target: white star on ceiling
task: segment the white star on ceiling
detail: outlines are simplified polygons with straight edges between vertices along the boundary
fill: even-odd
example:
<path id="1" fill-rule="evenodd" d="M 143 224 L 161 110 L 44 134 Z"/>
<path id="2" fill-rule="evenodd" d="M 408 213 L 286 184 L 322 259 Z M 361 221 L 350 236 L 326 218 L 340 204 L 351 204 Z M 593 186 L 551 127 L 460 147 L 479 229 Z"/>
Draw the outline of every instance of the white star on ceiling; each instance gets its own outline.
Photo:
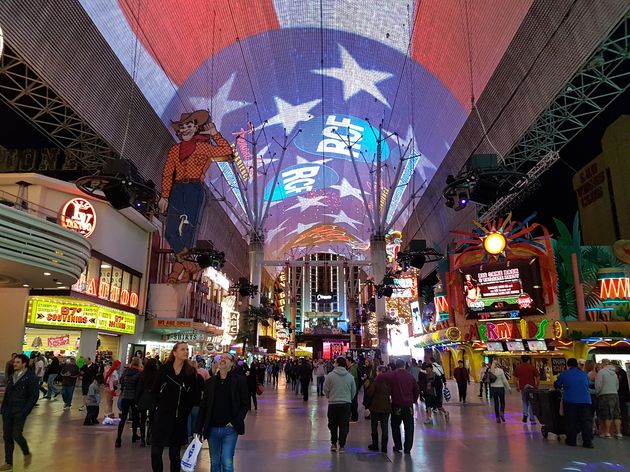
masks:
<path id="1" fill-rule="evenodd" d="M 314 223 L 301 224 L 303 223 L 298 223 L 296 229 L 295 229 L 289 233 L 287 233 L 287 237 L 288 236 L 292 234 L 298 234 L 298 235 L 319 223 L 317 222 L 312 222 Z"/>
<path id="2" fill-rule="evenodd" d="M 284 221 L 281 224 L 274 228 L 268 230 L 267 233 L 266 238 L 266 242 L 271 242 L 277 234 L 286 229 L 284 226 L 287 223 L 288 219 Z"/>
<path id="3" fill-rule="evenodd" d="M 356 225 L 356 224 L 360 224 L 362 223 L 358 221 L 351 218 L 342 210 L 339 211 L 341 212 L 337 215 L 333 214 L 325 214 L 325 216 L 328 216 L 333 217 L 333 222 L 336 223 L 344 223 L 356 230 L 357 230 Z"/>
<path id="4" fill-rule="evenodd" d="M 352 97 L 362 91 L 371 95 L 376 99 L 391 108 L 387 100 L 378 88 L 376 84 L 382 81 L 393 77 L 393 74 L 386 72 L 362 68 L 344 47 L 339 45 L 341 55 L 342 67 L 334 67 L 321 70 L 311 70 L 312 73 L 322 74 L 329 77 L 342 81 L 344 99 L 346 102 Z"/>
<path id="5" fill-rule="evenodd" d="M 293 105 L 276 96 L 275 95 L 274 99 L 278 112 L 275 116 L 268 120 L 266 126 L 270 126 L 278 124 L 283 124 L 286 129 L 287 135 L 291 134 L 297 125 L 298 123 L 309 120 L 313 117 L 307 112 L 322 101 L 321 99 L 317 99 L 297 105 Z"/>
<path id="6" fill-rule="evenodd" d="M 359 200 L 363 205 L 363 200 L 360 189 L 353 187 L 346 178 L 342 178 L 342 181 L 340 185 L 331 185 L 330 188 L 338 190 L 340 194 L 340 198 L 347 197 L 353 197 Z M 370 193 L 365 192 L 366 198 Z"/>
<path id="7" fill-rule="evenodd" d="M 423 180 L 427 180 L 426 170 L 433 171 L 437 170 L 436 166 L 423 154 L 418 149 L 416 145 L 418 143 L 414 138 L 414 134 L 411 125 L 408 128 L 406 137 L 401 138 L 401 144 L 404 150 L 413 139 L 413 144 L 409 146 L 409 150 L 405 158 L 409 159 L 407 165 L 413 165 L 418 168 Z M 411 156 L 415 156 L 412 159 Z"/>
<path id="8" fill-rule="evenodd" d="M 325 197 L 321 196 L 310 198 L 302 197 L 297 195 L 298 203 L 290 207 L 285 211 L 287 211 L 298 208 L 300 208 L 300 212 L 304 212 L 308 208 L 316 206 L 327 206 L 320 201 Z"/>
<path id="9" fill-rule="evenodd" d="M 213 115 L 211 118 L 219 132 L 222 128 L 222 120 L 224 116 L 231 112 L 247 106 L 252 103 L 239 100 L 231 100 L 228 98 L 237 74 L 233 73 L 227 81 L 220 87 L 215 95 L 210 99 L 200 96 L 190 97 L 190 101 L 195 110 L 202 109 L 207 109 L 211 101 L 214 105 L 213 110 Z"/>

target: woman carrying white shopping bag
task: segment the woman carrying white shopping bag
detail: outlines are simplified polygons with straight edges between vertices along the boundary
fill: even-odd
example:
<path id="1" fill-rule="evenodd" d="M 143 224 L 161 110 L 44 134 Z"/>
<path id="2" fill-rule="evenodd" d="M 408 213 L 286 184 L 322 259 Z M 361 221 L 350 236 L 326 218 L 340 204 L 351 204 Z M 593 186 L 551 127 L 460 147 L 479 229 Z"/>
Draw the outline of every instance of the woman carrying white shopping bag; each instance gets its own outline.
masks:
<path id="1" fill-rule="evenodd" d="M 233 372 L 234 360 L 232 354 L 224 353 L 220 356 L 217 374 L 208 380 L 205 385 L 195 432 L 199 435 L 201 440 L 207 437 L 210 448 L 211 472 L 234 472 L 233 460 L 238 436 L 245 433 L 245 425 L 244 421 L 249 407 L 249 393 L 245 377 Z"/>

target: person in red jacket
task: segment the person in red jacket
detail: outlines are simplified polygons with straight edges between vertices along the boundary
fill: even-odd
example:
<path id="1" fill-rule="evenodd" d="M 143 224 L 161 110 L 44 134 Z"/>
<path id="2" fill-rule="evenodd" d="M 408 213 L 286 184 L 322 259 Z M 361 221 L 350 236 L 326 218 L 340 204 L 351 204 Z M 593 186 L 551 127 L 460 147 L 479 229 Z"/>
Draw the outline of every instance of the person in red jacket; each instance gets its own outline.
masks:
<path id="1" fill-rule="evenodd" d="M 531 401 L 529 398 L 528 391 L 537 388 L 539 383 L 539 374 L 537 369 L 531 364 L 529 356 L 525 355 L 521 357 L 522 362 L 514 369 L 514 375 L 517 379 L 517 389 L 521 394 L 523 416 L 521 422 L 526 423 L 529 417 L 531 425 L 536 425 L 536 420 L 533 411 Z"/>
<path id="2" fill-rule="evenodd" d="M 403 448 L 401 439 L 400 426 L 402 422 L 405 436 L 404 443 L 404 453 L 409 454 L 413 445 L 414 429 L 413 406 L 416 402 L 420 392 L 418 383 L 413 377 L 405 368 L 405 362 L 401 359 L 397 359 L 395 365 L 396 369 L 394 371 L 381 374 L 382 379 L 387 382 L 391 390 L 392 407 L 391 424 L 394 446 L 393 451 L 400 452 Z"/>

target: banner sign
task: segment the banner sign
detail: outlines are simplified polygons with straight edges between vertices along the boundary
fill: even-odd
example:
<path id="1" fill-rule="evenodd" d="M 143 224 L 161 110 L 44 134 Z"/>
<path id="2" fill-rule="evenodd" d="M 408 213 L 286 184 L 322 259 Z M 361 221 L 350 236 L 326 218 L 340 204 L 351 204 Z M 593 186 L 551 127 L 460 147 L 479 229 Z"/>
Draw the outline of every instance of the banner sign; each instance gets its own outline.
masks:
<path id="1" fill-rule="evenodd" d="M 134 334 L 136 318 L 134 314 L 110 308 L 67 300 L 51 300 L 29 299 L 28 323 L 53 327 L 66 327 L 82 329 L 96 329 L 125 334 Z"/>

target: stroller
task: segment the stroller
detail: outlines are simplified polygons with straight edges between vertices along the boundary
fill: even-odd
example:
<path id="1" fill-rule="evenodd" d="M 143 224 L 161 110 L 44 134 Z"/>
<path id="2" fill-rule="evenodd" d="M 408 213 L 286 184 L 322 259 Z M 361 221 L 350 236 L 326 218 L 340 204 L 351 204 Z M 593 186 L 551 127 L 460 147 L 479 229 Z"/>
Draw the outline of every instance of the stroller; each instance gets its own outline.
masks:
<path id="1" fill-rule="evenodd" d="M 559 390 L 553 390 L 543 389 L 537 390 L 533 389 L 527 393 L 532 404 L 533 411 L 541 425 L 541 432 L 543 437 L 547 438 L 549 433 L 557 434 L 559 441 L 560 439 L 559 435 L 565 434 L 564 423 L 564 418 L 560 415 L 561 393 Z"/>

